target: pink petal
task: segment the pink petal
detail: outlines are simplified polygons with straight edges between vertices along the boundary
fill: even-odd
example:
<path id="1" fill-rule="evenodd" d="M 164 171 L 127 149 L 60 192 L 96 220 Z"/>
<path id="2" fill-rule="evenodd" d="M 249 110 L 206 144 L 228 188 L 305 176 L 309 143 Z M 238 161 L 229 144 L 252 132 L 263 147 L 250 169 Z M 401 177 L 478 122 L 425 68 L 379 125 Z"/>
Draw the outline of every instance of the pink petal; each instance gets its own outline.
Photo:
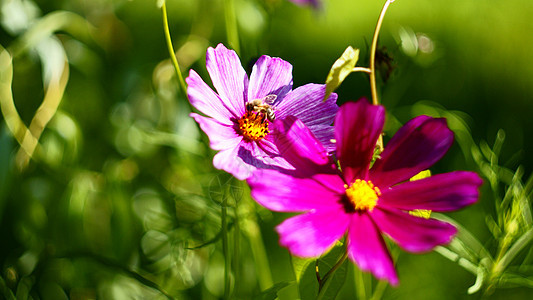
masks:
<path id="1" fill-rule="evenodd" d="M 274 94 L 281 98 L 292 89 L 292 65 L 289 63 L 279 58 L 273 58 L 265 55 L 260 57 L 254 65 L 250 78 L 248 90 L 248 100 L 261 99 L 270 94 Z"/>
<path id="2" fill-rule="evenodd" d="M 274 124 L 275 132 L 274 136 L 275 142 L 280 154 L 292 165 L 298 170 L 302 172 L 316 172 L 321 170 L 326 173 L 325 169 L 334 170 L 333 165 L 327 152 L 320 143 L 305 125 L 302 121 L 293 116 L 289 116 L 283 119 L 277 119 Z"/>
<path id="3" fill-rule="evenodd" d="M 316 178 L 298 178 L 272 170 L 256 170 L 253 174 L 247 181 L 251 189 L 251 195 L 258 203 L 271 210 L 285 212 L 301 212 L 313 209 L 326 209 L 336 207 L 340 210 L 343 208 L 339 201 L 344 191 L 342 179 L 336 175 L 322 175 Z"/>
<path id="4" fill-rule="evenodd" d="M 206 62 L 206 66 L 214 86 L 223 102 L 223 104 L 234 116 L 239 117 L 244 114 L 245 108 L 244 104 L 246 100 L 245 92 L 248 85 L 248 77 L 240 62 L 239 58 L 234 50 L 228 50 L 224 45 L 220 44 L 214 49 L 210 47 L 207 51 Z"/>
<path id="5" fill-rule="evenodd" d="M 370 172 L 370 177 L 373 182 L 382 189 L 407 180 L 421 171 L 427 169 L 444 156 L 453 142 L 453 134 L 447 126 L 445 118 L 432 118 L 425 116 L 421 116 L 411 120 L 402 127 L 393 137 L 387 145 L 381 155 L 381 159 L 376 161 Z"/>
<path id="6" fill-rule="evenodd" d="M 316 10 L 317 9 L 321 7 L 321 2 L 318 0 L 289 0 L 292 2 L 298 5 L 304 6 L 307 5 L 313 6 Z"/>
<path id="7" fill-rule="evenodd" d="M 264 169 L 287 170 L 294 170 L 294 167 L 289 163 L 281 156 L 279 154 L 275 148 L 272 148 L 273 144 L 265 139 L 255 142 L 244 141 L 240 144 L 240 148 L 238 152 L 238 157 L 243 161 L 248 164 L 254 166 L 255 168 Z"/>
<path id="8" fill-rule="evenodd" d="M 232 125 L 222 124 L 211 118 L 204 117 L 199 115 L 195 113 L 191 113 L 190 116 L 194 118 L 201 128 L 206 134 L 209 138 L 210 142 L 210 147 L 215 150 L 222 150 L 236 147 L 242 141 L 243 137 L 236 133 Z"/>
<path id="9" fill-rule="evenodd" d="M 336 103 L 337 97 L 336 93 L 331 94 L 326 101 L 323 100 L 325 95 L 325 85 L 321 84 L 307 84 L 297 88 L 288 94 L 276 107 L 276 118 L 284 118 L 291 115 L 300 119 L 306 126 L 323 125 L 331 125 L 339 108 Z"/>
<path id="10" fill-rule="evenodd" d="M 389 207 L 405 210 L 412 210 L 419 209 L 436 211 L 440 212 L 456 210 L 468 205 L 475 203 L 479 197 L 479 188 L 482 183 L 481 179 L 475 172 L 458 171 L 435 175 L 424 179 L 402 183 L 390 189 L 382 190 L 382 194 L 379 199 L 379 205 Z"/>
<path id="11" fill-rule="evenodd" d="M 413 216 L 405 212 L 395 209 L 389 209 L 381 207 L 379 205 L 370 213 L 380 229 L 392 238 L 399 246 L 408 251 L 413 252 L 424 252 L 432 250 L 435 246 L 446 244 L 450 242 L 457 231 L 453 225 L 434 219 L 427 219 Z"/>
<path id="12" fill-rule="evenodd" d="M 341 106 L 337 115 L 335 122 L 335 137 L 337 145 L 337 150 L 336 154 L 340 162 L 346 181 L 350 183 L 357 179 L 365 179 L 368 172 L 369 165 L 373 155 L 377 140 L 382 131 L 385 116 L 385 112 L 382 106 L 372 105 L 364 98 L 356 102 L 348 102 Z"/>
<path id="13" fill-rule="evenodd" d="M 304 257 L 315 257 L 321 255 L 334 245 L 334 243 L 344 235 L 348 226 L 350 218 L 343 210 L 314 210 L 304 214 L 287 219 L 282 224 L 278 225 L 276 229 L 280 235 L 280 244 L 288 248 L 291 253 L 297 256 Z"/>
<path id="14" fill-rule="evenodd" d="M 334 141 L 334 127 L 329 125 L 315 125 L 313 126 L 308 126 L 309 130 L 314 134 L 316 138 L 323 146 L 328 153 L 334 152 L 336 148 L 336 145 Z"/>
<path id="15" fill-rule="evenodd" d="M 398 285 L 398 279 L 394 267 L 393 262 L 386 245 L 378 229 L 370 217 L 367 213 L 353 213 L 348 235 L 348 254 L 350 259 L 356 263 L 361 270 L 366 271 L 370 271 L 377 279 L 385 279 L 389 281 L 391 285 Z"/>
<path id="16" fill-rule="evenodd" d="M 218 122 L 226 124 L 232 124 L 231 118 L 241 117 L 232 114 L 224 104 L 222 100 L 200 77 L 192 68 L 189 75 L 186 80 L 188 86 L 187 91 L 190 102 L 194 107 L 206 115 L 216 119 Z"/>
<path id="17" fill-rule="evenodd" d="M 214 156 L 213 160 L 213 164 L 215 168 L 223 170 L 231 174 L 235 177 L 240 180 L 244 180 L 249 177 L 256 168 L 253 166 L 244 162 L 238 155 L 239 149 L 241 149 L 240 144 L 235 147 L 220 151 Z"/>

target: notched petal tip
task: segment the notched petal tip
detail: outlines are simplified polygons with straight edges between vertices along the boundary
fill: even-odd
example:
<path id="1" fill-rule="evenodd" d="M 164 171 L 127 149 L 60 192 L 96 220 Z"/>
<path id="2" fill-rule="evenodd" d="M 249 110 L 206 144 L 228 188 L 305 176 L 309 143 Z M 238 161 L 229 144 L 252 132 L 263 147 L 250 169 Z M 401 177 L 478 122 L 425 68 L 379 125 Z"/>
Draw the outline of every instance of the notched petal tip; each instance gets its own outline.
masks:
<path id="1" fill-rule="evenodd" d="M 411 120 L 399 129 L 386 146 L 384 150 L 381 154 L 381 158 L 377 160 L 370 171 L 371 180 L 381 187 L 389 187 L 407 180 L 421 171 L 429 168 L 444 156 L 453 143 L 454 136 L 452 131 L 448 127 L 445 118 L 433 118 L 426 116 L 419 116 Z"/>

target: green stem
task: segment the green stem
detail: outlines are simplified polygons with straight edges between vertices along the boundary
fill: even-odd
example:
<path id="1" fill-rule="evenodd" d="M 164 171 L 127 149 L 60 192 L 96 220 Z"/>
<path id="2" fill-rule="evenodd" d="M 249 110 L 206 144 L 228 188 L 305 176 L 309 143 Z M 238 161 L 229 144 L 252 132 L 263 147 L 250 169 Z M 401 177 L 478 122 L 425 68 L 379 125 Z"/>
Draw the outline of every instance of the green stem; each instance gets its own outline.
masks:
<path id="1" fill-rule="evenodd" d="M 166 5 L 166 1 L 164 1 L 161 7 L 163 20 L 163 24 L 166 42 L 170 57 L 173 65 L 175 69 L 178 80 L 181 88 L 181 89 L 187 99 L 187 86 L 180 70 L 179 64 L 174 51 L 170 34 L 168 21 Z"/>
<path id="2" fill-rule="evenodd" d="M 273 281 L 267 254 L 260 229 L 257 220 L 255 208 L 254 204 L 249 197 L 243 197 L 244 202 L 241 206 L 243 206 L 243 215 L 247 216 L 242 222 L 243 233 L 245 233 L 249 241 L 254 261 L 257 267 L 257 273 L 260 289 L 263 291 L 269 288 L 273 285 Z"/>
<path id="3" fill-rule="evenodd" d="M 227 223 L 227 200 L 224 194 L 224 198 L 222 203 L 221 212 L 222 234 L 223 252 L 225 264 L 224 275 L 224 299 L 230 299 L 230 291 L 231 287 L 230 276 L 231 269 L 229 249 Z"/>
<path id="4" fill-rule="evenodd" d="M 377 22 L 373 37 L 371 48 L 370 57 L 370 80 L 372 99 L 372 103 L 378 106 L 379 102 L 376 84 L 376 77 L 375 58 L 377 47 L 378 38 L 382 23 L 387 10 L 389 6 L 395 0 L 387 0 L 383 7 Z M 379 146 L 380 150 L 383 150 L 383 139 L 381 134 L 378 139 L 377 145 Z"/>
<path id="5" fill-rule="evenodd" d="M 370 68 L 360 67 L 356 67 L 352 69 L 352 72 L 362 72 L 366 73 L 371 74 L 372 72 Z"/>
<path id="6" fill-rule="evenodd" d="M 228 42 L 231 48 L 232 48 L 236 51 L 239 56 L 240 54 L 240 47 L 238 31 L 237 22 L 235 12 L 235 7 L 234 0 L 225 0 L 225 21 L 226 31 Z"/>
<path id="7" fill-rule="evenodd" d="M 239 199 L 234 199 L 235 206 L 234 209 L 234 220 L 233 225 L 234 223 L 233 240 L 233 266 L 235 282 L 239 282 L 240 277 L 242 273 L 241 272 L 240 262 L 241 262 L 240 244 L 241 240 L 240 238 L 241 234 L 239 221 L 238 206 Z M 235 285 L 234 292 L 237 292 L 238 285 Z"/>
<path id="8" fill-rule="evenodd" d="M 362 300 L 368 299 L 367 298 L 366 293 L 365 280 L 363 271 L 362 271 L 354 264 L 353 263 L 354 276 L 357 299 Z"/>
<path id="9" fill-rule="evenodd" d="M 493 275 L 499 276 L 506 268 L 508 265 L 522 249 L 530 243 L 533 239 L 533 228 L 532 228 L 522 235 L 505 254 L 495 265 L 493 269 Z"/>
<path id="10" fill-rule="evenodd" d="M 382 299 L 383 294 L 387 286 L 387 281 L 383 280 L 379 280 L 375 288 L 374 292 L 371 298 L 369 299 L 373 300 L 377 300 Z"/>
<path id="11" fill-rule="evenodd" d="M 375 59 L 378 39 L 384 17 L 389 6 L 395 0 L 387 0 L 383 7 L 377 22 L 373 37 L 371 46 L 370 59 L 370 82 L 371 86 L 372 100 L 374 105 L 378 105 L 379 103 L 376 85 L 376 78 Z"/>

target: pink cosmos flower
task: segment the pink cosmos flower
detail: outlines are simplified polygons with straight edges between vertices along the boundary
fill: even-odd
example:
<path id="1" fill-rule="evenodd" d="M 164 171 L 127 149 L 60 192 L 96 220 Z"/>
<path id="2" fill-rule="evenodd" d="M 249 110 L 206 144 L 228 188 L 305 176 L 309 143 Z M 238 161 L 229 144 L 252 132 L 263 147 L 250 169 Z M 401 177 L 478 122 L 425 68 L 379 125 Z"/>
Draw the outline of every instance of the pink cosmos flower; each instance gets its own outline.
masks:
<path id="1" fill-rule="evenodd" d="M 210 47 L 207 51 L 206 65 L 217 94 L 206 84 L 195 71 L 191 70 L 187 79 L 189 99 L 192 105 L 206 116 L 194 113 L 190 114 L 209 137 L 211 149 L 220 151 L 214 156 L 213 163 L 216 168 L 224 170 L 241 180 L 248 178 L 256 168 L 294 169 L 289 163 L 281 157 L 273 139 L 275 132 L 272 121 L 276 119 L 281 120 L 291 115 L 299 118 L 325 146 L 333 149 L 334 145 L 330 141 L 333 137 L 333 121 L 338 108 L 336 104 L 337 95 L 333 94 L 324 102 L 325 84 L 308 84 L 292 90 L 292 65 L 284 60 L 267 56 L 260 57 L 254 65 L 249 79 L 236 53 L 220 44 L 214 49 Z"/>
<path id="2" fill-rule="evenodd" d="M 445 119 L 420 116 L 413 119 L 403 126 L 392 138 L 376 162 L 370 167 L 376 143 L 384 125 L 384 107 L 370 104 L 364 99 L 354 103 L 347 103 L 340 108 L 335 121 L 336 153 L 342 172 L 332 162 L 325 149 L 301 121 L 292 117 L 275 123 L 279 133 L 276 137 L 276 143 L 281 153 L 297 169 L 290 174 L 273 170 L 257 170 L 248 180 L 252 195 L 260 204 L 274 211 L 304 213 L 288 219 L 277 227 L 281 245 L 287 247 L 292 254 L 303 257 L 315 257 L 324 253 L 346 234 L 348 257 L 363 270 L 372 272 L 377 278 L 388 280 L 393 285 L 399 284 L 392 260 L 382 236 L 383 232 L 405 250 L 412 252 L 427 252 L 436 246 L 449 243 L 457 230 L 451 224 L 434 219 L 427 219 L 411 215 L 407 212 L 418 209 L 442 212 L 457 210 L 478 200 L 478 190 L 483 181 L 473 172 L 459 171 L 436 175 L 416 181 L 407 181 L 421 171 L 429 168 L 445 154 L 453 142 L 453 133 L 448 129 Z"/>
<path id="3" fill-rule="evenodd" d="M 318 0 L 289 0 L 292 2 L 298 5 L 302 6 L 309 5 L 315 8 L 319 8 L 321 5 L 320 1 Z"/>

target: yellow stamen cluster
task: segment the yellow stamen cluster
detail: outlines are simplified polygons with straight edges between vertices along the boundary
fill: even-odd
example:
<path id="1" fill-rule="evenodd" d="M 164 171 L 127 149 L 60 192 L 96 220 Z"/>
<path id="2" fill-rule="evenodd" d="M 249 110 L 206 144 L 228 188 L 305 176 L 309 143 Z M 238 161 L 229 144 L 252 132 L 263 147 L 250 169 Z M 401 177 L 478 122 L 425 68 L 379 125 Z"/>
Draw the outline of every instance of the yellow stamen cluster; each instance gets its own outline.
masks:
<path id="1" fill-rule="evenodd" d="M 360 211 L 367 210 L 372 211 L 376 205 L 379 197 L 381 193 L 378 187 L 375 187 L 371 181 L 357 179 L 354 183 L 350 186 L 345 185 L 346 191 L 346 195 L 356 211 Z"/>
<path id="2" fill-rule="evenodd" d="M 261 140 L 263 138 L 270 132 L 268 127 L 269 123 L 266 117 L 263 113 L 251 111 L 247 111 L 238 121 L 239 129 L 241 134 L 246 138 L 253 141 Z"/>

